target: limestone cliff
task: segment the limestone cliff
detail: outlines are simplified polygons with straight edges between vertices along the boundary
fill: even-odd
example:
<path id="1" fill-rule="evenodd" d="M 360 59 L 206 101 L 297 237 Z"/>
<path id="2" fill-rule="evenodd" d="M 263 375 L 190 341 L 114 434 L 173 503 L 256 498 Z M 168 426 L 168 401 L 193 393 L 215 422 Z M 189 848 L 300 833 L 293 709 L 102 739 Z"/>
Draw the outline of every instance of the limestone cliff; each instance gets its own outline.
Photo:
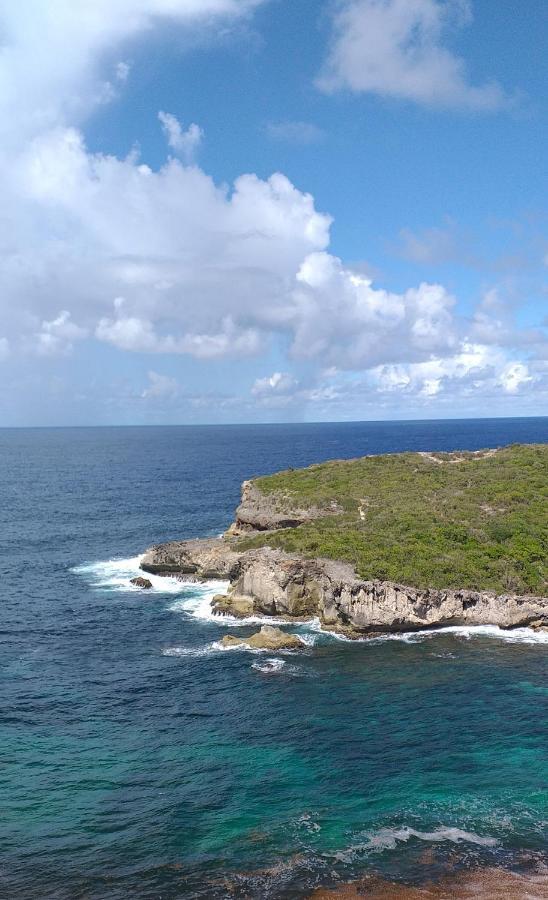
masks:
<path id="1" fill-rule="evenodd" d="M 242 498 L 233 524 L 223 538 L 172 542 L 154 546 L 144 554 L 141 565 L 144 571 L 193 579 L 221 579 L 230 581 L 229 595 L 215 597 L 214 612 L 244 617 L 256 612 L 273 616 L 294 617 L 318 616 L 325 626 L 355 634 L 418 629 L 455 625 L 497 625 L 505 629 L 528 625 L 548 629 L 548 599 L 542 577 L 530 583 L 541 589 L 516 588 L 510 579 L 489 582 L 478 560 L 501 559 L 511 569 L 513 562 L 511 537 L 519 536 L 515 559 L 523 560 L 523 552 L 530 552 L 530 573 L 541 572 L 545 563 L 541 553 L 548 454 L 545 445 L 517 446 L 496 451 L 464 454 L 405 454 L 348 461 L 337 461 L 242 483 Z M 429 578 L 414 580 L 419 563 L 412 544 L 404 561 L 410 560 L 411 582 L 422 586 L 403 585 L 387 574 L 386 581 L 360 577 L 358 564 L 336 561 L 336 550 L 357 551 L 356 559 L 371 559 L 361 574 L 375 573 L 385 545 L 391 545 L 398 516 L 404 540 L 421 537 L 424 561 L 424 535 L 432 535 L 429 572 L 437 577 L 439 586 L 433 587 Z M 473 544 L 476 569 L 471 583 L 499 589 L 477 590 L 444 587 L 446 583 L 459 584 L 446 562 L 455 546 L 458 554 L 469 539 Z M 331 551 L 315 558 L 306 548 L 305 537 L 311 533 Z M 416 519 L 421 525 L 416 534 L 407 525 Z M 377 549 L 366 556 L 372 545 Z"/>
<path id="2" fill-rule="evenodd" d="M 230 527 L 227 534 L 233 536 L 255 531 L 266 531 L 284 528 L 292 528 L 319 517 L 338 514 L 342 511 L 334 499 L 324 509 L 313 506 L 303 508 L 279 494 L 273 493 L 265 495 L 252 480 L 243 481 L 241 502 L 236 511 L 235 521 Z"/>
<path id="3" fill-rule="evenodd" d="M 268 548 L 239 552 L 235 543 L 224 538 L 173 542 L 153 547 L 145 553 L 141 564 L 142 570 L 159 574 L 178 574 L 206 579 L 217 578 L 230 580 L 230 591 L 224 603 L 216 597 L 216 607 L 220 613 L 230 613 L 233 596 L 236 615 L 241 615 L 242 598 L 248 601 L 247 614 L 255 612 L 284 618 L 318 616 L 324 625 L 352 633 L 391 632 L 456 625 L 497 625 L 503 628 L 523 626 L 548 627 L 548 598 L 463 590 L 420 589 L 385 581 L 359 579 L 350 564 L 330 560 L 305 558 Z"/>

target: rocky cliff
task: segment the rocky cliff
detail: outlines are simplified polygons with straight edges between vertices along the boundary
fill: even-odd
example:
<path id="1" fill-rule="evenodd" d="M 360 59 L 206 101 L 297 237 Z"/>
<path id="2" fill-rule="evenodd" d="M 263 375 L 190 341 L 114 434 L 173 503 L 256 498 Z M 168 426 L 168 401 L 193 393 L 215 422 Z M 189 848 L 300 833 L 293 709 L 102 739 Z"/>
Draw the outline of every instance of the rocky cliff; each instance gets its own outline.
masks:
<path id="1" fill-rule="evenodd" d="M 242 482 L 242 491 L 241 502 L 236 511 L 235 521 L 228 530 L 227 535 L 234 536 L 249 533 L 296 527 L 306 522 L 319 517 L 340 514 L 341 508 L 334 499 L 324 509 L 313 506 L 302 508 L 288 497 L 275 493 L 263 494 L 252 480 Z"/>
<path id="2" fill-rule="evenodd" d="M 442 559 L 446 562 L 454 548 L 462 555 L 467 540 L 475 553 L 473 584 L 492 586 L 481 567 L 501 558 L 510 570 L 514 562 L 512 537 L 518 535 L 516 559 L 529 551 L 531 572 L 542 570 L 542 528 L 547 512 L 542 500 L 548 454 L 545 445 L 517 446 L 496 451 L 462 454 L 402 454 L 327 463 L 242 483 L 242 497 L 234 522 L 223 538 L 172 542 L 155 546 L 146 552 L 140 565 L 145 571 L 191 579 L 222 579 L 231 582 L 228 594 L 215 597 L 213 609 L 221 615 L 231 613 L 241 618 L 255 612 L 288 618 L 317 616 L 325 626 L 355 634 L 431 628 L 452 625 L 495 625 L 505 628 L 524 626 L 548 628 L 548 597 L 542 596 L 547 580 L 537 579 L 541 591 L 516 590 L 510 579 L 497 581 L 501 590 L 476 590 L 439 587 Z M 424 555 L 424 533 L 433 537 L 427 543 L 431 573 L 438 577 L 438 587 L 408 586 L 388 577 L 382 581 L 359 576 L 357 564 L 337 561 L 333 548 L 354 553 L 359 562 L 373 545 L 378 553 L 362 574 L 376 571 L 385 546 L 392 546 L 399 514 L 402 540 L 411 540 L 404 558 L 413 577 L 418 566 L 417 545 Z M 313 531 L 319 545 L 328 537 L 326 559 L 301 550 L 305 535 Z M 416 533 L 408 524 L 417 521 Z"/>
<path id="3" fill-rule="evenodd" d="M 324 626 L 353 635 L 430 628 L 452 625 L 476 625 L 489 624 L 507 628 L 523 626 L 548 627 L 548 598 L 463 590 L 446 590 L 418 589 L 387 581 L 369 581 L 358 578 L 351 565 L 330 560 L 305 558 L 268 548 L 238 552 L 237 543 L 226 539 L 206 539 L 157 545 L 146 552 L 141 563 L 143 571 L 205 579 L 229 579 L 230 587 L 227 598 L 216 598 L 219 613 L 231 613 L 231 600 L 237 615 L 241 614 L 242 600 L 247 600 L 247 611 L 288 618 L 318 616 Z"/>

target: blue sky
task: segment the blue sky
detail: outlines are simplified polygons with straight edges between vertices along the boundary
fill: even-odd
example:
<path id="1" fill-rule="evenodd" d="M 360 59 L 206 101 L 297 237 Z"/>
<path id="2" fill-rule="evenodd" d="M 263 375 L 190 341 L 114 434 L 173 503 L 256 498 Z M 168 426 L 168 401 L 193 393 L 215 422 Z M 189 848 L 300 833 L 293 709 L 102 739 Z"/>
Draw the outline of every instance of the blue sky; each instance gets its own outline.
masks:
<path id="1" fill-rule="evenodd" d="M 545 0 L 530 0 L 520 9 L 492 0 L 180 0 L 30 0 L 20 8 L 0 0 L 0 155 L 2 186 L 0 401 L 4 425 L 159 423 L 319 420 L 547 414 L 548 410 L 548 230 L 546 149 L 548 90 L 545 53 L 548 25 Z"/>

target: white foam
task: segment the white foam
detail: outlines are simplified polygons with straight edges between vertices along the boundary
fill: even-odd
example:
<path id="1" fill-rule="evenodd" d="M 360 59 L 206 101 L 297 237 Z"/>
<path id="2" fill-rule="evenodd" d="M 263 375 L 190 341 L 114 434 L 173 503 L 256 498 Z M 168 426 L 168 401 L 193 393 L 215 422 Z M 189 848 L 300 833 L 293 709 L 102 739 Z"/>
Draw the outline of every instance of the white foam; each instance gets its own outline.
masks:
<path id="1" fill-rule="evenodd" d="M 83 576 L 96 588 L 111 592 L 121 592 L 138 591 L 144 593 L 142 589 L 131 584 L 131 579 L 140 576 L 144 576 L 153 584 L 149 592 L 179 594 L 186 590 L 189 585 L 173 577 L 156 575 L 145 573 L 141 570 L 140 565 L 143 555 L 133 557 L 121 559 L 113 559 L 86 564 L 74 567 L 72 571 Z"/>
<path id="2" fill-rule="evenodd" d="M 454 843 L 460 843 L 464 842 L 486 847 L 495 847 L 499 845 L 499 841 L 494 837 L 487 835 L 481 835 L 451 826 L 443 826 L 431 832 L 422 831 L 406 826 L 398 828 L 384 828 L 367 836 L 366 840 L 359 844 L 353 845 L 347 850 L 335 854 L 336 858 L 342 861 L 348 861 L 357 853 L 393 850 L 401 843 L 406 842 L 413 838 L 423 841 L 434 843 L 448 841 Z"/>
<path id="3" fill-rule="evenodd" d="M 440 628 L 382 635 L 370 638 L 368 642 L 399 641 L 410 643 L 415 643 L 434 638 L 438 636 L 450 634 L 468 640 L 476 638 L 495 638 L 510 643 L 541 644 L 548 644 L 548 633 L 536 631 L 529 628 L 516 628 L 507 630 L 494 625 L 480 625 L 476 626 L 448 626 Z"/>
<path id="4" fill-rule="evenodd" d="M 213 655 L 221 651 L 216 642 L 205 646 L 196 648 L 186 647 L 177 647 L 167 648 L 162 651 L 162 656 L 183 657 L 204 657 Z"/>
<path id="5" fill-rule="evenodd" d="M 255 662 L 252 664 L 252 668 L 266 674 L 272 674 L 280 672 L 286 665 L 286 661 L 279 658 L 271 658 L 265 660 L 262 662 Z"/>

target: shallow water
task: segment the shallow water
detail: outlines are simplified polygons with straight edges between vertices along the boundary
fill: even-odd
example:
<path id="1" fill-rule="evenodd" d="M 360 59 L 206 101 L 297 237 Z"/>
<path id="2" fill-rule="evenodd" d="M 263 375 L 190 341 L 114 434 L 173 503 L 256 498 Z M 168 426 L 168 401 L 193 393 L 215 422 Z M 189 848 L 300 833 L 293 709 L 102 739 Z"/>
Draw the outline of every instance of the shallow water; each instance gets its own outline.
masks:
<path id="1" fill-rule="evenodd" d="M 0 896 L 34 898 L 300 897 L 314 888 L 374 871 L 387 878 L 438 878 L 450 867 L 500 866 L 527 867 L 545 856 L 547 831 L 547 638 L 523 628 L 510 634 L 495 628 L 456 628 L 352 643 L 322 632 L 317 622 L 285 626 L 307 640 L 302 654 L 223 650 L 218 642 L 228 629 L 250 633 L 257 625 L 211 617 L 208 601 L 220 584 L 196 585 L 152 576 L 153 590 L 143 593 L 129 585 L 144 547 L 159 540 L 219 533 L 230 521 L 243 477 L 327 458 L 406 449 L 474 449 L 519 440 L 547 440 L 548 420 L 512 421 L 224 428 L 0 430 L 2 576 L 0 799 Z"/>

